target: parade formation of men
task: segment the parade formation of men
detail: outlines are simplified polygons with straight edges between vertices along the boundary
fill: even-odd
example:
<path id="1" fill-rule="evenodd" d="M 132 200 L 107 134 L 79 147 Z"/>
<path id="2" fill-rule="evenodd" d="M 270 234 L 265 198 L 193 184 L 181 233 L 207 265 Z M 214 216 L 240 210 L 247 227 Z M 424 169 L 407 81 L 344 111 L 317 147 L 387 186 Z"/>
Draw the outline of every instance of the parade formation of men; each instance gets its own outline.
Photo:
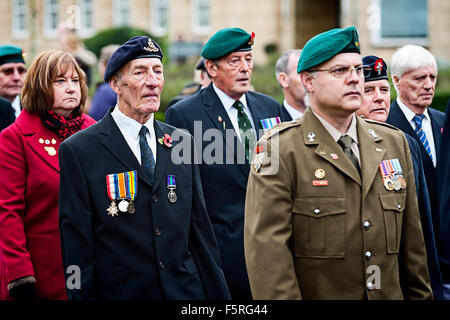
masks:
<path id="1" fill-rule="evenodd" d="M 311 38 L 302 49 L 286 50 L 277 61 L 275 74 L 285 96 L 281 104 L 268 95 L 251 90 L 255 34 L 239 28 L 224 28 L 214 33 L 204 45 L 198 67 L 207 83 L 192 95 L 183 96 L 166 111 L 164 123 L 154 118 L 160 107 L 164 81 L 163 51 L 157 41 L 146 36 L 136 36 L 110 50 L 104 61 L 104 90 L 110 90 L 116 105 L 97 96 L 97 104 L 108 111 L 96 121 L 84 113 L 87 90 L 85 74 L 70 52 L 46 50 L 27 71 L 21 48 L 0 45 L 0 95 L 1 129 L 0 138 L 0 173 L 7 183 L 0 190 L 0 299 L 139 300 L 415 300 L 450 300 L 449 135 L 449 115 L 431 108 L 438 72 L 435 57 L 421 46 L 406 45 L 395 52 L 389 66 L 397 98 L 392 102 L 386 60 L 372 55 L 362 57 L 358 30 L 352 26 L 329 30 Z M 71 272 L 79 273 L 75 283 Z"/>

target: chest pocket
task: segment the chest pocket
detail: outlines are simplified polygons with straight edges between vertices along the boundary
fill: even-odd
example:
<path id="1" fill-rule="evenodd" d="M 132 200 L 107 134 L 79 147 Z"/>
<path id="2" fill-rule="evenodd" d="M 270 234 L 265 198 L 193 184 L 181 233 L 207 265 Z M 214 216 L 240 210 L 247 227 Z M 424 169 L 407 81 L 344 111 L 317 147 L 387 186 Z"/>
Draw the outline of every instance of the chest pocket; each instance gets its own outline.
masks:
<path id="1" fill-rule="evenodd" d="M 293 210 L 293 225 L 294 247 L 296 257 L 323 258 L 345 258 L 345 199 L 342 197 L 333 197 L 311 196 L 309 197 L 299 197 L 295 199 Z"/>
<path id="2" fill-rule="evenodd" d="M 378 195 L 382 206 L 385 225 L 387 246 L 387 253 L 398 253 L 400 245 L 402 229 L 403 212 L 404 212 L 406 197 L 406 193 L 397 193 L 391 192 L 393 193 L 381 194 Z"/>

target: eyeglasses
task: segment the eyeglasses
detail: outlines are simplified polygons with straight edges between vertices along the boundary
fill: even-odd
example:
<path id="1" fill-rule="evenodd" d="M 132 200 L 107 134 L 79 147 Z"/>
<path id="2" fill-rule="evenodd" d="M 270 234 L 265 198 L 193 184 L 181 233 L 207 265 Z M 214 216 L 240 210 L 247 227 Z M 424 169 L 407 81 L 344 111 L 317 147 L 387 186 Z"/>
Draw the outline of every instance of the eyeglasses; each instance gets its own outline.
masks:
<path id="1" fill-rule="evenodd" d="M 310 70 L 311 72 L 326 71 L 331 73 L 334 77 L 339 78 L 346 77 L 350 76 L 352 71 L 355 70 L 357 76 L 361 77 L 365 77 L 369 76 L 371 71 L 371 67 L 369 66 L 360 66 L 356 67 L 344 66 L 340 66 L 334 69 L 320 69 Z"/>

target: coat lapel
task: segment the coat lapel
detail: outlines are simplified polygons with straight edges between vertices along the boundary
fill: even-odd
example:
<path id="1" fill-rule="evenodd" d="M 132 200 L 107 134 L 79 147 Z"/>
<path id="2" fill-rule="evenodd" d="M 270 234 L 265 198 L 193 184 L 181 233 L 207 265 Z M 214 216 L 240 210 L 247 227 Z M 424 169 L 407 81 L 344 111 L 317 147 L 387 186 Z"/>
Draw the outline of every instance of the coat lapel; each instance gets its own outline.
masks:
<path id="1" fill-rule="evenodd" d="M 302 123 L 303 137 L 305 145 L 317 146 L 315 153 L 335 167 L 361 186 L 361 178 L 359 172 L 345 154 L 340 146 L 335 142 L 331 136 L 321 123 L 309 108 L 308 108 L 301 119 Z M 336 160 L 332 158 L 331 154 L 335 154 L 338 156 Z M 310 138 L 313 134 L 315 138 Z"/>
<path id="2" fill-rule="evenodd" d="M 59 173 L 59 167 L 57 151 L 58 151 L 60 143 L 61 143 L 56 134 L 42 125 L 38 127 L 35 133 L 26 137 L 26 140 L 30 147 L 47 163 L 54 169 Z"/>
<path id="3" fill-rule="evenodd" d="M 257 136 L 257 140 L 259 140 L 264 132 L 260 121 L 264 119 L 264 118 L 260 111 L 262 109 L 258 104 L 255 98 L 250 94 L 246 94 L 247 102 L 249 108 L 251 112 L 253 121 L 255 128 Z"/>
<path id="4" fill-rule="evenodd" d="M 155 120 L 154 125 L 157 142 L 157 154 L 154 179 L 153 186 L 154 191 L 158 187 L 162 179 L 165 175 L 164 174 L 167 163 L 170 161 L 172 148 L 162 145 L 158 142 L 158 138 L 164 137 L 164 134 L 172 134 L 163 128 L 159 123 L 159 121 Z"/>
<path id="5" fill-rule="evenodd" d="M 379 166 L 384 157 L 386 150 L 379 146 L 378 142 L 382 140 L 382 137 L 378 136 L 375 130 L 371 129 L 364 120 L 357 117 L 357 127 L 359 144 L 359 148 L 361 160 L 361 174 L 363 183 L 362 186 L 362 199 L 364 199 L 370 188 L 379 169 Z M 373 134 L 369 134 L 369 130 L 373 130 Z"/>

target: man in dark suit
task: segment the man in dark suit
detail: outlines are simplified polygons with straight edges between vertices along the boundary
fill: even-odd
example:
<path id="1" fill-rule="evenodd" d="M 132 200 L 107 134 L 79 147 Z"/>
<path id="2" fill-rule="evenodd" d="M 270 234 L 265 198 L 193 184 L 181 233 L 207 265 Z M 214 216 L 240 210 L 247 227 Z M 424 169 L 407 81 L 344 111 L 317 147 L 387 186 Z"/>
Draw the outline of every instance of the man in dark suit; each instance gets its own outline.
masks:
<path id="1" fill-rule="evenodd" d="M 438 252 L 440 256 L 442 246 L 440 234 L 439 217 L 437 210 L 438 201 L 436 193 L 432 192 L 433 186 L 438 179 L 449 179 L 445 177 L 439 177 L 435 175 L 435 168 L 440 160 L 440 155 L 436 151 L 440 149 L 442 138 L 442 128 L 444 123 L 445 113 L 429 107 L 433 98 L 436 84 L 437 72 L 437 64 L 433 55 L 427 50 L 422 47 L 414 45 L 406 45 L 395 52 L 390 63 L 392 80 L 397 93 L 397 98 L 391 105 L 390 111 L 387 122 L 413 137 L 419 143 L 427 186 L 428 187 L 432 212 L 433 225 L 435 233 Z M 441 269 L 444 279 L 447 271 Z"/>
<path id="2" fill-rule="evenodd" d="M 10 102 L 4 98 L 0 97 L 0 132 L 5 128 L 7 127 L 15 121 L 15 118 L 14 111 Z"/>
<path id="3" fill-rule="evenodd" d="M 160 97 L 164 82 L 161 47 L 150 38 L 143 36 L 132 38 L 116 50 L 109 61 L 104 77 L 118 96 L 118 103 L 92 129 L 65 141 L 60 148 L 60 225 L 63 257 L 68 285 L 67 290 L 70 299 L 230 299 L 221 265 L 219 251 L 205 206 L 198 168 L 193 162 L 193 156 L 183 163 L 173 161 L 172 150 L 177 147 L 177 142 L 172 143 L 171 135 L 181 135 L 188 148 L 185 153 L 194 148 L 192 136 L 154 119 L 153 114 L 160 107 Z M 76 279 L 77 267 L 79 271 L 78 285 Z"/>
<path id="4" fill-rule="evenodd" d="M 243 233 L 245 197 L 250 162 L 254 145 L 261 135 L 262 131 L 280 122 L 279 115 L 279 104 L 271 97 L 258 93 L 249 91 L 253 66 L 253 61 L 251 48 L 255 36 L 237 28 L 221 29 L 209 39 L 202 51 L 208 73 L 211 77 L 212 84 L 192 96 L 177 103 L 166 111 L 166 122 L 180 128 L 187 129 L 195 138 L 201 158 L 200 171 L 207 209 L 219 244 L 225 276 L 233 299 L 250 299 L 251 295 L 244 256 Z M 212 133 L 215 138 L 210 144 Z"/>
<path id="5" fill-rule="evenodd" d="M 306 110 L 305 97 L 305 93 L 303 85 L 301 84 L 300 77 L 297 73 L 297 64 L 301 54 L 301 49 L 291 49 L 284 52 L 278 59 L 275 66 L 277 79 L 283 91 L 284 99 L 280 111 L 282 121 L 288 121 L 295 120 L 301 117 Z"/>
<path id="6" fill-rule="evenodd" d="M 439 300 L 443 299 L 443 286 L 438 257 L 432 220 L 430 200 L 423 169 L 422 158 L 418 142 L 406 133 L 404 133 L 409 145 L 412 160 L 414 177 L 421 220 L 423 234 L 427 251 L 427 259 L 431 285 L 432 286 L 434 298 Z M 374 56 L 367 56 L 363 58 L 363 64 L 365 68 L 364 74 L 365 78 L 364 91 L 361 108 L 355 112 L 359 115 L 364 118 L 381 122 L 386 122 L 389 113 L 390 105 L 390 87 L 387 74 L 387 65 L 382 58 Z"/>

